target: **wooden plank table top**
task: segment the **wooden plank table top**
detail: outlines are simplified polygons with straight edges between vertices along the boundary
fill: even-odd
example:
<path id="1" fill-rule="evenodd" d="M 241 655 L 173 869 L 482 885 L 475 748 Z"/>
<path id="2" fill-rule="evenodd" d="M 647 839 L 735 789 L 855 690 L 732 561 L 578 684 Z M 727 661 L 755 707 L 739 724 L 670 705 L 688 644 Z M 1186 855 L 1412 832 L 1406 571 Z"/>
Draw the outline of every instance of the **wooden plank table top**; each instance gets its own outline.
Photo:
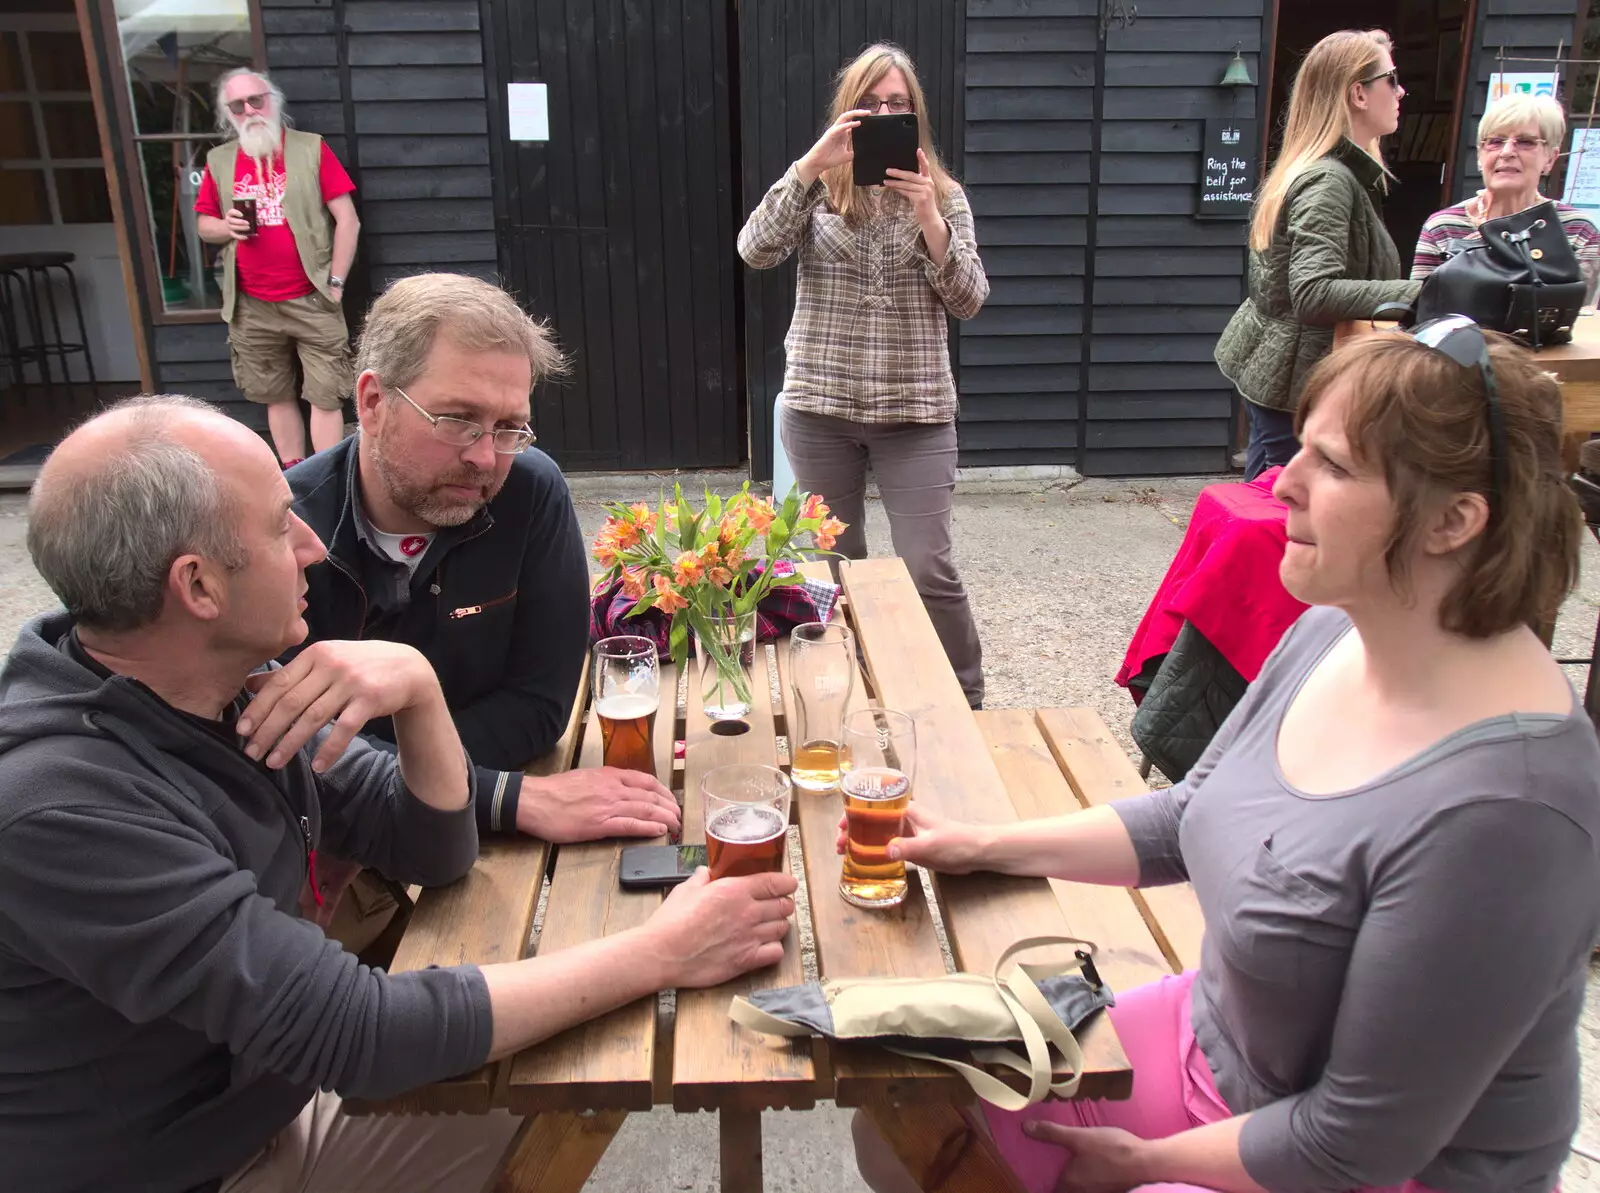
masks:
<path id="1" fill-rule="evenodd" d="M 1600 314 L 1582 314 L 1573 326 L 1572 343 L 1541 348 L 1537 353 L 1538 359 L 1557 379 L 1561 386 L 1563 398 L 1563 433 L 1570 441 L 1600 431 Z M 1395 324 L 1358 320 L 1341 323 L 1335 330 L 1335 344 L 1376 330 L 1392 330 Z M 1569 443 L 1569 463 L 1575 465 L 1575 450 Z"/>
<path id="2" fill-rule="evenodd" d="M 825 1048 L 820 1040 L 783 1041 L 739 1028 L 727 1015 L 734 994 L 804 981 L 798 922 L 779 965 L 709 990 L 680 990 L 672 1022 L 661 1019 L 658 999 L 646 998 L 524 1050 L 504 1064 L 367 1109 L 390 1114 L 440 1110 L 481 1113 L 500 1105 L 528 1118 L 496 1189 L 579 1188 L 628 1112 L 669 1101 L 678 1111 L 717 1110 L 722 1117 L 723 1188 L 731 1193 L 760 1189 L 760 1111 L 768 1107 L 807 1108 L 823 1097 L 863 1108 L 926 1189 L 1014 1189 L 1012 1174 L 959 1110 L 972 1095 L 948 1070 L 864 1046 Z M 935 976 L 947 970 L 935 922 L 941 920 L 955 968 L 987 974 L 1002 951 L 1022 936 L 1079 935 L 1099 943 L 1106 977 L 1122 989 L 1163 971 L 1161 950 L 1125 893 L 995 875 L 934 876 L 932 905 L 915 873 L 904 905 L 885 912 L 853 908 L 837 895 L 840 861 L 834 849 L 841 797 L 795 791 L 791 856 L 808 895 L 810 935 L 820 976 Z M 844 608 L 864 663 L 852 704 L 895 707 L 915 717 L 919 739 L 913 798 L 949 816 L 992 824 L 1079 807 L 1048 738 L 1029 713 L 973 716 L 901 560 L 894 558 L 843 563 Z M 443 890 L 424 892 L 397 955 L 397 968 L 513 960 L 526 955 L 551 848 L 526 839 L 488 844 L 470 876 Z M 788 765 L 787 642 L 756 648 L 754 707 L 742 733 L 716 732 L 703 714 L 694 662 L 684 683 L 666 666 L 657 729 L 657 768 L 681 798 L 686 843 L 705 839 L 698 782 L 709 768 L 733 761 Z M 541 955 L 636 926 L 654 912 L 661 895 L 621 891 L 617 879 L 622 841 L 561 846 L 556 852 L 536 950 Z M 1079 1096 L 1127 1097 L 1132 1069 L 1108 1018 L 1101 1014 L 1080 1031 L 1086 1064 Z M 600 737 L 579 707 L 565 748 L 575 766 L 600 765 Z M 673 766 L 677 742 L 684 743 L 681 768 Z"/>

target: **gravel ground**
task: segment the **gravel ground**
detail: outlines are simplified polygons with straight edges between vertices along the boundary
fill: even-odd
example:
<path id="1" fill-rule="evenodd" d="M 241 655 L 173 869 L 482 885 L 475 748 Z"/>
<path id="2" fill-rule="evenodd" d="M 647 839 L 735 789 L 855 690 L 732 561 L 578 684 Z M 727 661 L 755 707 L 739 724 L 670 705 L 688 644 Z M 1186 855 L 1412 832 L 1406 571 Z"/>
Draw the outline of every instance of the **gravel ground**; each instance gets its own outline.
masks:
<path id="1" fill-rule="evenodd" d="M 1112 681 L 1128 641 L 1181 539 L 1187 515 L 1204 480 L 1166 479 L 1150 481 L 1087 481 L 1073 488 L 1034 493 L 965 493 L 959 496 L 955 516 L 957 558 L 971 594 L 985 649 L 988 708 L 1090 705 L 1098 710 L 1129 752 L 1130 700 Z M 679 1115 L 662 1108 L 630 1118 L 586 1186 L 596 1193 L 659 1193 L 718 1189 L 715 1119 L 709 1114 Z M 864 1193 L 851 1158 L 847 1113 L 826 1105 L 809 1112 L 775 1112 L 765 1115 L 767 1189 Z M 23 620 L 55 603 L 25 555 L 25 500 L 19 495 L 0 496 L 0 641 L 9 641 Z M 1555 648 L 1562 657 L 1588 656 L 1600 603 L 1600 548 L 1586 539 L 1583 583 L 1563 610 Z M 1589 1003 L 1579 1032 L 1584 1062 L 1584 1114 L 1578 1138 L 1600 1145 L 1600 988 L 1592 970 Z M 574 484 L 584 531 L 592 535 L 604 516 L 601 500 L 649 500 L 657 494 L 662 477 L 582 478 Z M 1600 1167 L 1575 1157 L 1563 1177 L 1567 1193 L 1600 1193 Z M 873 553 L 889 554 L 888 528 L 879 504 L 869 503 L 868 538 Z M 1573 682 L 1582 687 L 1587 671 L 1573 667 Z M 727 477 L 717 477 L 717 488 L 730 491 Z"/>

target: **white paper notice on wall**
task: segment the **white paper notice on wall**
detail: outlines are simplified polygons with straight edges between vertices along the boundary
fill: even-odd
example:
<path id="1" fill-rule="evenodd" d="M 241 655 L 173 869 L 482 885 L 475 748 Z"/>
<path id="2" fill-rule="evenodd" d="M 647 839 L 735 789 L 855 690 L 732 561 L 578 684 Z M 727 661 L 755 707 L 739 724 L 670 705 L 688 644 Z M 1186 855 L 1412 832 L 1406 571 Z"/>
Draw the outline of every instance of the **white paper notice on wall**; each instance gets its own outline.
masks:
<path id="1" fill-rule="evenodd" d="M 508 134 L 511 141 L 549 141 L 548 97 L 547 85 L 542 83 L 508 83 L 507 87 L 508 95 Z"/>

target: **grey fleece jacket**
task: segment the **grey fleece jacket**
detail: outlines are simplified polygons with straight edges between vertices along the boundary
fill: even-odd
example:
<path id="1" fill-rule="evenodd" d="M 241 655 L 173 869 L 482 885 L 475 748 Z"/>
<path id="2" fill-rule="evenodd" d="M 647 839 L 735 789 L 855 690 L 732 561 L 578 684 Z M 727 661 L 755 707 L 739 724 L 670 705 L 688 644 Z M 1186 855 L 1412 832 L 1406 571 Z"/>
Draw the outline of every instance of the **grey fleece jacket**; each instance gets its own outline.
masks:
<path id="1" fill-rule="evenodd" d="M 70 646 L 71 620 L 57 613 L 24 626 L 0 677 L 0 1174 L 4 1187 L 38 1193 L 127 1190 L 158 1193 L 213 1189 L 294 1118 L 316 1087 L 350 1096 L 381 1097 L 469 1070 L 487 1058 L 492 1028 L 486 985 L 475 968 L 431 969 L 394 976 L 364 967 L 297 914 L 309 849 L 320 845 L 410 883 L 445 884 L 469 869 L 478 849 L 472 809 L 443 814 L 410 795 L 392 757 L 357 742 L 321 777 L 309 768 L 315 743 L 277 773 L 244 756 L 230 730 L 173 709 L 136 680 L 100 674 Z"/>

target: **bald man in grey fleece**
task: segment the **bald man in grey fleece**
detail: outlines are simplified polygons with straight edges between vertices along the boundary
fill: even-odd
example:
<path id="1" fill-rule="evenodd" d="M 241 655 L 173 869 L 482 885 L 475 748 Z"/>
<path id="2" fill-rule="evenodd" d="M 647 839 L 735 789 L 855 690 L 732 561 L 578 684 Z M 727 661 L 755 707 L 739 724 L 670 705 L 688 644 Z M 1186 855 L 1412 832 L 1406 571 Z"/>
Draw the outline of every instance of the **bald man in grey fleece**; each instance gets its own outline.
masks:
<path id="1" fill-rule="evenodd" d="M 795 881 L 783 875 L 685 883 L 644 926 L 542 958 L 390 974 L 368 969 L 300 917 L 298 900 L 314 851 L 324 846 L 410 883 L 447 884 L 475 862 L 474 775 L 431 667 L 412 647 L 386 642 L 318 642 L 284 668 L 265 665 L 304 637 L 305 570 L 323 559 L 322 542 L 293 512 L 291 492 L 266 444 L 243 426 L 189 399 L 145 398 L 115 407 L 66 438 L 43 469 L 30 506 L 29 547 L 36 565 L 67 608 L 24 627 L 0 676 L 0 1185 L 33 1193 L 137 1189 L 144 1193 L 390 1193 L 483 1186 L 518 1124 L 507 1115 L 398 1118 L 344 1116 L 339 1097 L 381 1098 L 464 1072 L 665 986 L 715 984 L 781 956 Z M 398 756 L 372 749 L 354 735 L 371 716 L 393 716 Z"/>

